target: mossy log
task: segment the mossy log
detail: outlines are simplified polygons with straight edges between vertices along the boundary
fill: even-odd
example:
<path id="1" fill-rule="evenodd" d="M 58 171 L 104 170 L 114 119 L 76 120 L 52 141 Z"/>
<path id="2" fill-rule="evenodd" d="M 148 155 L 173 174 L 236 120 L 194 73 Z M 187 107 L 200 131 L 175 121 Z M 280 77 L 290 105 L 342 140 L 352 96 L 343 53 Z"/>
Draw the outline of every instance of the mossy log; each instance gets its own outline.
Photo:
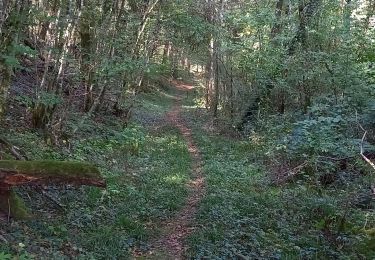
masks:
<path id="1" fill-rule="evenodd" d="M 94 166 L 89 164 L 77 162 L 44 161 L 20 161 L 4 160 L 0 162 L 0 187 L 7 187 L 18 186 L 31 183 L 39 183 L 44 184 L 60 182 L 65 183 L 69 183 L 81 185 L 87 185 L 101 187 L 105 187 L 105 183 L 98 169 Z"/>
<path id="2" fill-rule="evenodd" d="M 96 167 L 90 164 L 77 162 L 45 161 L 26 161 L 0 160 L 0 210 L 18 219 L 25 219 L 28 215 L 24 202 L 12 191 L 12 187 L 33 184 L 51 184 L 62 183 L 80 185 L 87 185 L 105 188 L 106 184 L 99 171 Z"/>

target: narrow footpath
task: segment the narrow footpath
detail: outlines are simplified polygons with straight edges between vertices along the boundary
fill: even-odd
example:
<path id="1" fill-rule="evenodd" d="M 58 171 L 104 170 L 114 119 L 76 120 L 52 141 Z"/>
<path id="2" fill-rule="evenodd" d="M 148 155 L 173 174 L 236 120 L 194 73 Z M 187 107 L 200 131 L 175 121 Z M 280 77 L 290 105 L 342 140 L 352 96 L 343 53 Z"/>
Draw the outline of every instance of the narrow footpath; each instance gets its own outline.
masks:
<path id="1" fill-rule="evenodd" d="M 161 237 L 152 244 L 151 259 L 153 256 L 157 257 L 160 253 L 167 259 L 183 259 L 184 253 L 187 250 L 185 242 L 187 237 L 195 228 L 194 223 L 199 204 L 205 193 L 205 181 L 202 172 L 202 163 L 201 152 L 195 143 L 192 135 L 192 131 L 181 116 L 182 109 L 181 105 L 182 101 L 182 97 L 180 96 L 175 98 L 175 102 L 171 110 L 166 115 L 167 121 L 177 128 L 181 133 L 186 142 L 192 159 L 191 172 L 191 179 L 188 183 L 189 194 L 185 206 L 177 213 L 175 217 L 164 223 L 162 229 L 164 231 Z M 190 91 L 192 87 L 188 85 L 176 84 L 177 89 L 184 92 Z"/>

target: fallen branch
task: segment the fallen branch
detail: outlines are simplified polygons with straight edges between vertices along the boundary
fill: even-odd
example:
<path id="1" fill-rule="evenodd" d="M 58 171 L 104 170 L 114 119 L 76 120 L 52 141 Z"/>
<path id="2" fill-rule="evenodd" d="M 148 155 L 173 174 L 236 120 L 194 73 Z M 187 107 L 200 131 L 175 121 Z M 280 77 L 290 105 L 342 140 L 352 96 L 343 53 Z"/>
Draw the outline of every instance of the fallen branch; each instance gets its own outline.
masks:
<path id="1" fill-rule="evenodd" d="M 360 153 L 363 159 L 375 170 L 375 165 L 370 159 L 365 156 L 364 151 L 365 153 L 364 148 L 364 143 L 367 133 L 367 131 L 365 131 L 362 138 L 360 148 Z"/>
<path id="2" fill-rule="evenodd" d="M 8 243 L 8 242 L 1 234 L 0 236 L 0 240 L 4 242 L 4 243 Z"/>
<path id="3" fill-rule="evenodd" d="M 40 190 L 41 194 L 42 194 L 48 199 L 56 205 L 61 209 L 64 210 L 65 206 L 66 205 L 61 204 L 58 200 L 54 198 L 45 191 L 42 189 Z"/>
<path id="4" fill-rule="evenodd" d="M 317 156 L 318 160 L 319 158 L 324 159 L 325 159 L 333 161 L 341 161 L 355 158 L 357 156 L 350 156 L 338 158 L 326 156 Z"/>
<path id="5" fill-rule="evenodd" d="M 4 138 L 0 136 L 0 143 L 6 146 L 14 157 L 18 160 L 28 160 L 27 156 L 23 153 L 19 150 L 21 149 L 13 145 L 8 141 Z"/>
<path id="6" fill-rule="evenodd" d="M 289 182 L 291 180 L 297 175 L 301 172 L 308 163 L 306 160 L 305 162 L 292 169 L 285 172 L 279 175 L 283 177 L 277 179 L 275 183 L 277 185 L 278 185 Z"/>
<path id="7" fill-rule="evenodd" d="M 363 159 L 375 170 L 375 165 L 370 159 L 365 156 L 364 143 L 368 132 L 367 131 L 359 122 L 358 119 L 358 115 L 356 111 L 356 115 L 357 123 L 360 128 L 364 133 L 362 139 L 361 138 L 360 150 L 360 154 Z"/>

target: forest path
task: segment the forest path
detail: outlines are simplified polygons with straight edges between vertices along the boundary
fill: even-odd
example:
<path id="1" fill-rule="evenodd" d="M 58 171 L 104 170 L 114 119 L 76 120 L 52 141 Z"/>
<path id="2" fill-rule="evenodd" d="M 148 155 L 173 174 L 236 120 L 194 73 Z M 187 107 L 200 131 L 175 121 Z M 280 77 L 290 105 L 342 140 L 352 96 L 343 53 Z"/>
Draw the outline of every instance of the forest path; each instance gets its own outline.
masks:
<path id="1" fill-rule="evenodd" d="M 205 180 L 202 171 L 202 160 L 201 153 L 194 140 L 191 128 L 190 128 L 182 117 L 182 107 L 183 95 L 174 96 L 174 104 L 170 111 L 165 115 L 168 122 L 179 130 L 187 144 L 188 150 L 192 159 L 191 166 L 191 180 L 187 183 L 189 192 L 186 203 L 180 211 L 171 219 L 162 224 L 162 233 L 161 237 L 152 243 L 151 247 L 152 251 L 149 258 L 154 259 L 183 259 L 183 256 L 186 249 L 185 241 L 188 235 L 195 229 L 194 224 L 198 206 L 205 193 Z M 186 95 L 194 88 L 193 86 L 177 82 L 172 82 L 178 91 Z"/>

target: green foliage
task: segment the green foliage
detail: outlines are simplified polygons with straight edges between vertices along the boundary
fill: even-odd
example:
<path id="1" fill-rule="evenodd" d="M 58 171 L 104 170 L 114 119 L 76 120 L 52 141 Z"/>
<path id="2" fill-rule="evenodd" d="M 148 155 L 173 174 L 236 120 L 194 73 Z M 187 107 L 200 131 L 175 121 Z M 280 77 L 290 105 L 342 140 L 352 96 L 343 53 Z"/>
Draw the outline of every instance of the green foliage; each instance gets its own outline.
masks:
<path id="1" fill-rule="evenodd" d="M 14 43 L 8 47 L 6 54 L 0 55 L 0 58 L 7 67 L 11 69 L 18 69 L 25 68 L 20 64 L 19 60 L 19 56 L 22 55 L 33 57 L 38 54 L 37 53 L 37 52 L 29 47 L 22 44 L 20 44 Z"/>
<path id="2" fill-rule="evenodd" d="M 138 155 L 142 148 L 146 139 L 146 135 L 141 127 L 135 125 L 124 129 L 121 131 L 115 131 L 104 138 L 101 137 L 97 138 L 84 139 L 80 142 L 76 144 L 76 158 L 84 161 L 87 157 L 87 155 L 106 157 L 114 157 L 125 158 L 129 155 Z"/>
<path id="3" fill-rule="evenodd" d="M 1 252 L 0 255 L 0 259 L 3 260 L 8 260 L 12 259 L 12 255 L 10 254 L 6 254 L 8 253 Z"/>
<path id="4" fill-rule="evenodd" d="M 33 258 L 29 255 L 30 254 L 25 253 L 18 255 L 14 255 L 13 257 L 13 255 L 2 252 L 0 252 L 0 260 L 24 260 L 35 259 Z"/>
<path id="5" fill-rule="evenodd" d="M 317 100 L 315 105 L 308 108 L 306 114 L 296 113 L 288 113 L 280 115 L 267 116 L 258 120 L 254 125 L 249 136 L 250 144 L 250 149 L 264 161 L 270 173 L 271 178 L 288 181 L 286 175 L 293 174 L 297 168 L 296 179 L 301 178 L 306 181 L 319 182 L 325 185 L 335 183 L 339 181 L 349 182 L 362 171 L 368 172 L 369 168 L 365 169 L 360 161 L 359 149 L 363 132 L 358 124 L 368 120 L 359 116 L 356 103 L 350 100 L 341 99 L 337 101 L 334 97 L 327 96 Z M 365 143 L 366 150 L 372 151 L 372 145 Z"/>
<path id="6" fill-rule="evenodd" d="M 164 22 L 166 27 L 170 31 L 172 37 L 171 38 L 176 45 L 181 45 L 188 48 L 194 52 L 198 52 L 201 47 L 208 43 L 209 35 L 214 32 L 219 30 L 219 28 L 215 27 L 206 21 L 203 17 L 187 12 L 181 8 L 176 3 L 176 7 L 170 7 L 171 9 L 166 18 Z"/>
<path id="7" fill-rule="evenodd" d="M 38 96 L 35 101 L 34 99 L 32 102 L 32 104 L 41 104 L 47 107 L 53 107 L 62 103 L 62 99 L 61 96 L 57 95 L 56 94 L 43 91 L 39 93 L 38 92 Z M 26 97 L 26 104 L 28 104 L 28 101 Z"/>
<path id="8" fill-rule="evenodd" d="M 299 156 L 307 158 L 318 155 L 326 155 L 336 157 L 345 157 L 355 155 L 358 151 L 358 140 L 356 140 L 356 133 L 351 129 L 354 129 L 356 125 L 355 112 L 348 104 L 334 105 L 330 99 L 327 103 L 320 102 L 315 106 L 311 107 L 308 111 L 308 119 L 303 119 L 298 121 L 293 124 L 293 129 L 289 136 L 284 144 L 287 152 L 294 156 Z"/>

